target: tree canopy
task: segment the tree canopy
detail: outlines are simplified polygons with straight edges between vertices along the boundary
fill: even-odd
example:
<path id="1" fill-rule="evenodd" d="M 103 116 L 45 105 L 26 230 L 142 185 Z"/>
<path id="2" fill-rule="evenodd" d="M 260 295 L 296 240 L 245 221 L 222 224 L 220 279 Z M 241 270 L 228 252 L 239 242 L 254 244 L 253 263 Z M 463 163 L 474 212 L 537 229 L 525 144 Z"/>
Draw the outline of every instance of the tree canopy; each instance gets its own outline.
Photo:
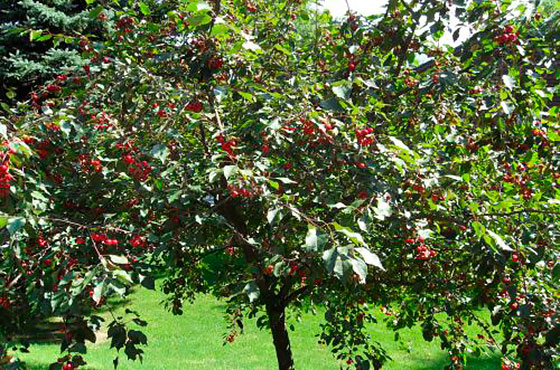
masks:
<path id="1" fill-rule="evenodd" d="M 225 340 L 231 342 L 242 331 L 241 320 L 255 317 L 260 326 L 271 330 L 280 370 L 294 369 L 285 314 L 317 310 L 326 316 L 319 335 L 346 368 L 379 369 L 390 356 L 366 330 L 380 308 L 387 316 L 387 324 L 395 330 L 420 324 L 426 341 L 438 340 L 449 355 L 448 369 L 464 369 L 466 354 L 495 348 L 503 353 L 503 368 L 554 369 L 559 365 L 559 262 L 560 168 L 558 108 L 548 107 L 552 94 L 543 78 L 559 58 L 559 12 L 541 16 L 534 7 L 521 6 L 515 13 L 511 1 L 390 0 L 385 14 L 365 18 L 351 13 L 341 23 L 303 1 L 188 0 L 169 3 L 132 2 L 117 9 L 93 2 L 89 17 L 109 23 L 98 41 L 78 35 L 83 57 L 90 60 L 79 71 L 58 75 L 2 117 L 3 148 L 0 185 L 2 238 L 0 269 L 0 332 L 4 339 L 0 357 L 11 369 L 20 366 L 10 349 L 17 343 L 12 335 L 36 317 L 63 316 L 66 333 L 61 356 L 51 369 L 73 369 L 84 365 L 85 341 L 93 341 L 102 319 L 95 311 L 111 296 L 126 297 L 132 284 L 154 289 L 154 278 L 164 271 L 162 288 L 168 296 L 165 307 L 180 315 L 197 293 L 211 293 L 225 300 L 232 327 Z M 141 358 L 147 338 L 118 317 L 108 325 L 111 345 L 131 359 Z M 438 42 L 450 24 L 451 10 L 471 37 L 455 49 Z M 473 338 L 463 328 L 476 322 L 482 331 Z M 432 61 L 420 69 L 421 55 Z M 131 311 L 133 323 L 146 324 Z"/>

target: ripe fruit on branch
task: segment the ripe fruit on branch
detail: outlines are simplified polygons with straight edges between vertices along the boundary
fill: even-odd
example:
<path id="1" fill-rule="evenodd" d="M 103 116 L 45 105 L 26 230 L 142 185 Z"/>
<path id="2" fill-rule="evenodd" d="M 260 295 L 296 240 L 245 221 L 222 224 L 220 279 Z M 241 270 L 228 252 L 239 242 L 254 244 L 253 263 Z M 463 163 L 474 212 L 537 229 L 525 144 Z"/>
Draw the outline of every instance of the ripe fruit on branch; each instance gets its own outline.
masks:
<path id="1" fill-rule="evenodd" d="M 138 248 L 145 247 L 146 245 L 146 241 L 144 237 L 140 235 L 134 235 L 130 240 L 130 245 L 134 248 Z"/>
<path id="2" fill-rule="evenodd" d="M 203 105 L 200 101 L 196 100 L 192 100 L 194 101 L 189 102 L 186 107 L 187 110 L 196 113 L 200 113 L 203 109 Z"/>

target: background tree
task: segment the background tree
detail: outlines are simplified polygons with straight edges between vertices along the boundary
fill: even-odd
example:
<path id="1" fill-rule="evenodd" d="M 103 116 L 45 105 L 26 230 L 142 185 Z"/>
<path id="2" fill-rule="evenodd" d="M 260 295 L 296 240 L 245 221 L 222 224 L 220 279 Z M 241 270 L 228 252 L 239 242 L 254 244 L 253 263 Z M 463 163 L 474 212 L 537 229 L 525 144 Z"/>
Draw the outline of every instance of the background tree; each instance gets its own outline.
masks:
<path id="1" fill-rule="evenodd" d="M 367 330 L 374 309 L 382 309 L 394 330 L 420 323 L 426 340 L 438 339 L 449 354 L 449 369 L 463 369 L 466 353 L 499 347 L 504 356 L 503 368 L 551 369 L 558 365 L 559 190 L 558 109 L 546 106 L 551 96 L 541 76 L 558 52 L 557 18 L 535 18 L 535 9 L 526 9 L 513 21 L 509 2 L 456 1 L 454 11 L 473 36 L 458 51 L 438 44 L 448 24 L 450 5 L 443 1 L 390 1 L 385 15 L 364 18 L 351 14 L 341 24 L 297 1 L 249 2 L 235 1 L 184 2 L 161 18 L 157 4 L 140 3 L 115 13 L 103 43 L 82 41 L 84 57 L 91 61 L 77 73 L 59 76 L 5 119 L 5 142 L 1 181 L 4 234 L 0 325 L 5 341 L 32 316 L 62 315 L 68 332 L 61 346 L 65 353 L 52 368 L 72 369 L 83 365 L 84 341 L 93 339 L 102 318 L 90 313 L 112 295 L 125 296 L 131 283 L 153 288 L 153 275 L 163 268 L 166 273 L 163 289 L 169 296 L 167 307 L 178 315 L 197 293 L 211 293 L 226 300 L 232 327 L 225 341 L 234 341 L 244 316 L 271 330 L 280 370 L 294 369 L 285 314 L 325 309 L 325 319 L 320 336 L 346 368 L 379 369 L 388 356 Z M 147 338 L 117 317 L 109 326 L 110 344 L 135 360 Z M 416 69 L 420 53 L 435 61 L 428 69 Z M 476 321 L 482 330 L 471 338 L 463 328 Z M 489 323 L 477 314 L 483 308 L 492 313 Z"/>
<path id="2" fill-rule="evenodd" d="M 3 93 L 0 99 L 6 100 L 27 98 L 30 91 L 36 86 L 51 78 L 55 75 L 64 74 L 87 63 L 73 39 L 64 36 L 100 34 L 102 27 L 103 18 L 97 19 L 89 16 L 92 9 L 85 0 L 3 0 L 0 3 L 0 78 L 2 82 Z"/>

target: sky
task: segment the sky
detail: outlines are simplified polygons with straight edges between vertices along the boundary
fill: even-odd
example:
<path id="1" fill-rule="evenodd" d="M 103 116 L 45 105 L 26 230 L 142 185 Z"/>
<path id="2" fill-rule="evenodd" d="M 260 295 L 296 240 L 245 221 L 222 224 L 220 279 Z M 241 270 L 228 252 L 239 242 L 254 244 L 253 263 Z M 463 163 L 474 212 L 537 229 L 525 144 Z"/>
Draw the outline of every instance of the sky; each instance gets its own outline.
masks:
<path id="1" fill-rule="evenodd" d="M 348 0 L 348 4 L 346 0 L 323 0 L 323 6 L 329 10 L 334 17 L 339 17 L 345 15 L 349 6 L 352 11 L 362 15 L 380 14 L 385 12 L 385 7 L 389 0 Z M 471 31 L 464 28 L 461 28 L 458 40 L 454 41 L 452 37 L 452 32 L 446 32 L 439 41 L 442 44 L 447 44 L 455 46 L 466 40 L 468 38 Z M 451 19 L 451 27 L 455 28 L 457 21 L 453 16 Z M 527 0 L 517 0 L 513 2 L 512 6 L 519 3 L 524 2 L 531 3 Z"/>
<path id="2" fill-rule="evenodd" d="M 351 10 L 363 15 L 369 15 L 384 12 L 384 7 L 388 1 L 386 0 L 348 0 Z M 346 13 L 347 9 L 346 0 L 324 0 L 323 5 L 336 17 L 340 16 Z"/>
<path id="3" fill-rule="evenodd" d="M 362 15 L 367 15 L 383 13 L 385 12 L 385 7 L 389 0 L 348 0 L 348 4 L 347 6 L 346 0 L 323 0 L 323 6 L 329 10 L 333 16 L 338 17 L 342 16 L 348 11 L 348 5 L 352 11 Z M 450 32 L 446 32 L 440 41 L 441 43 L 445 44 L 456 45 L 465 40 L 468 36 L 469 32 L 463 29 L 458 40 L 454 41 Z"/>

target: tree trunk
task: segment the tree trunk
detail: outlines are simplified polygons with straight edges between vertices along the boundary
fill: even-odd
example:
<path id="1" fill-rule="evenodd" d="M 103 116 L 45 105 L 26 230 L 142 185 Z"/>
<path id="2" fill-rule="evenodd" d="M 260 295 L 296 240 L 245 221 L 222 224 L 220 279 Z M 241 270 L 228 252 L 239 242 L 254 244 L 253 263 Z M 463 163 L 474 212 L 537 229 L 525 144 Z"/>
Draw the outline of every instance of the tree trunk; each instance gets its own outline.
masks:
<path id="1" fill-rule="evenodd" d="M 288 332 L 286 327 L 285 316 L 285 308 L 282 306 L 278 307 L 278 305 L 273 302 L 266 302 L 266 308 L 272 334 L 278 362 L 279 370 L 295 370 L 294 365 Z"/>

